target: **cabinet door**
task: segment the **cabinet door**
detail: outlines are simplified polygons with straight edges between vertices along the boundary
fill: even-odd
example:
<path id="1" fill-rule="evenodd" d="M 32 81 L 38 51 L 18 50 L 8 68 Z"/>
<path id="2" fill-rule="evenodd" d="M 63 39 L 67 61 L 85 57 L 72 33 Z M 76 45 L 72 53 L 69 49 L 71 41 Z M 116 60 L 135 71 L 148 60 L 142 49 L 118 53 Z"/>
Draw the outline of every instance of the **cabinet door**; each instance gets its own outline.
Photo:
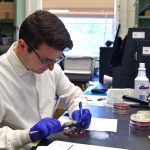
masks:
<path id="1" fill-rule="evenodd" d="M 139 27 L 150 27 L 150 1 L 148 0 L 136 0 L 136 26 Z"/>
<path id="2" fill-rule="evenodd" d="M 25 0 L 3 0 L 1 1 L 0 2 L 0 55 L 7 51 L 11 44 L 18 39 L 19 29 L 20 26 L 22 22 L 25 18 Z"/>
<path id="3" fill-rule="evenodd" d="M 16 11 L 15 10 L 15 2 L 12 0 L 2 0 L 4 1 L 0 1 L 0 54 L 1 54 L 7 51 L 7 50 L 14 40 L 14 20 Z"/>

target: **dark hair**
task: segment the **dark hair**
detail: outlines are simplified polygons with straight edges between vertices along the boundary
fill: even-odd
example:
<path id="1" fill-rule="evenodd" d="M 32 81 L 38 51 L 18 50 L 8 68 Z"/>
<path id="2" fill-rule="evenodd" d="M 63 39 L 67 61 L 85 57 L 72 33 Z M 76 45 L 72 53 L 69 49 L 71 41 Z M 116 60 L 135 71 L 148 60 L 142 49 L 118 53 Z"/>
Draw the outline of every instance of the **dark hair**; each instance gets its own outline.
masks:
<path id="1" fill-rule="evenodd" d="M 53 14 L 47 11 L 41 10 L 39 10 L 30 15 L 25 19 L 21 25 L 19 33 L 19 39 L 23 39 L 29 47 L 29 52 L 31 52 L 35 49 L 38 49 L 39 45 L 43 43 L 45 43 L 50 46 L 58 50 L 59 50 L 63 51 L 65 48 L 72 49 L 73 45 L 70 35 L 62 21 L 59 18 Z"/>

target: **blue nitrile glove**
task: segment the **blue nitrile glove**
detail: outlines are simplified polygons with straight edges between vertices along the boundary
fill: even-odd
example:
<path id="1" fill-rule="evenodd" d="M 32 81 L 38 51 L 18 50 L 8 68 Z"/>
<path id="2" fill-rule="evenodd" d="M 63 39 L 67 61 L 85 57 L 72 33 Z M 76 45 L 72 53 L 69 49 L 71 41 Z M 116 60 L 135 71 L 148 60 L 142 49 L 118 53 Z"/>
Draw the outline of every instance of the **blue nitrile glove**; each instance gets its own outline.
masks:
<path id="1" fill-rule="evenodd" d="M 41 120 L 37 123 L 30 129 L 30 133 L 29 133 L 31 141 L 33 142 L 39 139 L 45 138 L 46 137 L 54 133 L 61 131 L 62 129 L 60 122 L 58 120 L 49 118 L 45 118 Z M 33 131 L 38 131 L 38 133 L 30 134 L 31 133 L 35 132 Z"/>
<path id="2" fill-rule="evenodd" d="M 83 109 L 82 112 L 83 113 L 82 116 L 80 110 L 75 110 L 72 114 L 72 119 L 78 122 L 79 122 L 77 126 L 78 128 L 85 129 L 89 127 L 91 122 L 91 117 L 92 117 L 91 113 L 89 109 Z"/>

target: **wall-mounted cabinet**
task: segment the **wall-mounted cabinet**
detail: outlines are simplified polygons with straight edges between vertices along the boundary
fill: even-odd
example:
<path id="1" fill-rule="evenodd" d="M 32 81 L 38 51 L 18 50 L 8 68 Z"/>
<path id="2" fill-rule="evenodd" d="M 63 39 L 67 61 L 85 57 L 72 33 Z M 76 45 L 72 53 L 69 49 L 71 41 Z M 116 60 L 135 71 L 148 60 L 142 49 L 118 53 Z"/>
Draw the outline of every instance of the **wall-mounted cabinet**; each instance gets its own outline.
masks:
<path id="1" fill-rule="evenodd" d="M 17 40 L 18 35 L 19 27 L 22 21 L 25 17 L 25 0 L 0 0 L 0 52 L 1 50 L 0 54 L 8 50 L 8 49 L 13 42 Z"/>
<path id="2" fill-rule="evenodd" d="M 135 23 L 136 21 L 136 27 L 150 27 L 150 0 L 136 0 L 136 15 L 135 19 L 136 17 Z"/>

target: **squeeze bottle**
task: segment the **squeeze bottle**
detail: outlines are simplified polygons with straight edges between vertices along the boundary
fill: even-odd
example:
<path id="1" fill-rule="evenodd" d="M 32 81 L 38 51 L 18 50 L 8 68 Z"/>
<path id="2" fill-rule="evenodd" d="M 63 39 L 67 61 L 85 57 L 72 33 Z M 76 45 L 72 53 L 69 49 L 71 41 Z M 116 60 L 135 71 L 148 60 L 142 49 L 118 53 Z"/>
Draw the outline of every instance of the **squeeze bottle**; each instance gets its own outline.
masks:
<path id="1" fill-rule="evenodd" d="M 146 75 L 146 72 L 145 63 L 139 63 L 138 74 L 134 81 L 134 91 L 135 97 L 142 100 L 146 100 L 149 94 L 149 80 Z"/>

